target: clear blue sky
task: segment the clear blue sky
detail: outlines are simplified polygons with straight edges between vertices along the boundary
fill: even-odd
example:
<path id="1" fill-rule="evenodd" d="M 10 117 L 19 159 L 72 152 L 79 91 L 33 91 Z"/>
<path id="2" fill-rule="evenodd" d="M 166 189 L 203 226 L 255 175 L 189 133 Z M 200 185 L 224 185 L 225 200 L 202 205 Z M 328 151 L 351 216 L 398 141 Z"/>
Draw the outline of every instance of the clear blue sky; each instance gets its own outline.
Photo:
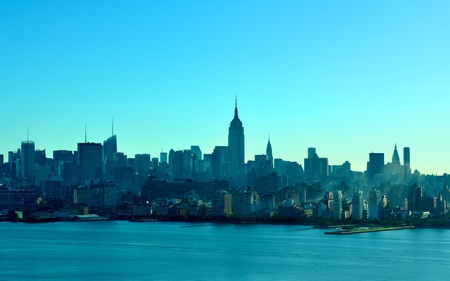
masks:
<path id="1" fill-rule="evenodd" d="M 391 160 L 394 144 L 398 144 L 401 160 L 404 146 L 411 147 L 411 167 L 425 173 L 450 173 L 450 1 L 128 1 L 18 1 L 2 0 L 0 4 L 0 77 L 1 117 L 0 154 L 17 149 L 26 138 L 27 126 L 37 148 L 46 149 L 49 157 L 55 149 L 76 150 L 76 143 L 84 141 L 84 125 L 88 126 L 88 141 L 101 142 L 111 135 L 111 119 L 114 118 L 119 150 L 132 157 L 137 153 L 149 153 L 156 157 L 162 151 L 185 149 L 198 144 L 204 153 L 211 153 L 215 145 L 226 145 L 229 123 L 233 117 L 234 99 L 238 95 L 239 112 L 245 128 L 246 160 L 253 159 L 255 154 L 264 154 L 269 133 L 275 157 L 303 163 L 308 147 L 316 147 L 320 157 L 329 157 L 329 164 L 341 164 L 348 159 L 354 170 L 365 171 L 369 152 L 384 152 L 386 161 Z"/>

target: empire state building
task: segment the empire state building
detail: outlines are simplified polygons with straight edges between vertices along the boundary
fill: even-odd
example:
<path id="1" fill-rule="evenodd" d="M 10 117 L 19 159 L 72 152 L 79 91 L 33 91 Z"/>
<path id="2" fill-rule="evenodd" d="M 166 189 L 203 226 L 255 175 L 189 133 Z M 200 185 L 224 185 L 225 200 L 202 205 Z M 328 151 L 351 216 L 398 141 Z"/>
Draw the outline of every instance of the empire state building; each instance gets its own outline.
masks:
<path id="1" fill-rule="evenodd" d="M 244 165 L 245 161 L 244 156 L 244 129 L 241 121 L 238 115 L 237 100 L 236 98 L 235 105 L 234 117 L 230 124 L 229 130 L 228 141 L 228 145 L 231 156 L 232 168 L 231 174 L 233 179 L 239 183 L 243 183 L 245 176 L 245 170 Z"/>

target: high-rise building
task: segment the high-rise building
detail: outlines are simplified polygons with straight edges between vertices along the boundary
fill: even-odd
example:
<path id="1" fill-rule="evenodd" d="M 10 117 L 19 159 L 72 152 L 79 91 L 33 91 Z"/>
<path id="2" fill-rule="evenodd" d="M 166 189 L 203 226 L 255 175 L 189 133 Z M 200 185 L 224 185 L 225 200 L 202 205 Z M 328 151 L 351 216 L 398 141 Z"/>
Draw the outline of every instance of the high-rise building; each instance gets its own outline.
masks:
<path id="1" fill-rule="evenodd" d="M 272 148 L 270 141 L 270 137 L 269 136 L 268 143 L 266 148 L 266 152 L 267 160 L 269 163 L 269 167 L 271 171 L 273 170 L 273 166 L 274 164 L 273 159 L 274 161 L 273 157 Z"/>
<path id="2" fill-rule="evenodd" d="M 183 151 L 175 151 L 171 150 L 170 153 L 170 166 L 172 170 L 172 176 L 174 180 L 179 180 L 183 179 Z"/>
<path id="3" fill-rule="evenodd" d="M 395 146 L 392 158 L 392 163 L 399 164 L 400 164 L 400 159 L 397 148 L 396 143 Z"/>
<path id="4" fill-rule="evenodd" d="M 167 163 L 168 158 L 167 157 L 167 152 L 161 152 L 160 155 L 160 163 Z"/>
<path id="5" fill-rule="evenodd" d="M 44 150 L 35 150 L 35 164 L 36 164 L 42 167 L 45 167 L 47 163 L 46 154 L 45 148 Z"/>
<path id="6" fill-rule="evenodd" d="M 342 192 L 338 190 L 333 192 L 333 209 L 334 213 L 333 218 L 337 220 L 340 220 L 342 217 L 342 213 L 343 209 L 342 204 Z"/>
<path id="7" fill-rule="evenodd" d="M 410 148 L 408 147 L 404 147 L 403 151 L 404 167 L 404 171 L 405 181 L 408 182 L 411 176 L 410 158 Z"/>
<path id="8" fill-rule="evenodd" d="M 369 161 L 367 164 L 367 171 L 369 179 L 372 180 L 374 179 L 375 175 L 380 174 L 383 172 L 384 164 L 384 153 L 373 153 L 373 152 L 369 154 Z"/>
<path id="9" fill-rule="evenodd" d="M 135 154 L 135 172 L 140 175 L 147 175 L 150 169 L 151 165 L 151 155 L 149 154 Z"/>
<path id="10" fill-rule="evenodd" d="M 311 159 L 317 157 L 316 150 L 316 148 L 311 147 L 309 148 L 308 149 L 308 159 Z"/>
<path id="11" fill-rule="evenodd" d="M 195 145 L 192 145 L 191 147 L 192 159 L 192 177 L 194 178 L 196 174 L 200 172 L 200 167 L 199 162 L 203 159 L 202 152 L 199 146 Z"/>
<path id="12" fill-rule="evenodd" d="M 103 142 L 103 155 L 102 159 L 103 163 L 103 175 L 104 175 L 106 179 L 112 180 L 114 176 L 114 172 L 115 166 L 114 156 L 117 152 L 117 139 L 116 135 L 113 134 L 113 135 Z"/>
<path id="13" fill-rule="evenodd" d="M 369 205 L 369 218 L 373 219 L 377 219 L 381 218 L 381 212 L 383 208 L 382 205 L 382 195 L 380 191 L 378 190 L 373 190 L 370 192 Z"/>
<path id="14" fill-rule="evenodd" d="M 408 147 L 404 147 L 403 152 L 404 165 L 408 165 L 409 167 L 410 163 L 410 148 Z"/>
<path id="15" fill-rule="evenodd" d="M 102 165 L 102 143 L 92 143 L 86 142 L 84 143 L 78 143 L 77 155 L 78 155 L 77 161 L 78 167 L 78 179 L 79 183 L 86 183 L 84 182 L 102 178 L 101 177 Z"/>
<path id="16" fill-rule="evenodd" d="M 363 217 L 363 208 L 364 204 L 362 191 L 356 191 L 353 193 L 352 202 L 353 210 L 352 214 L 352 218 L 356 220 L 361 220 Z"/>
<path id="17" fill-rule="evenodd" d="M 225 146 L 216 146 L 213 151 L 211 155 L 211 174 L 214 179 L 224 179 L 228 180 L 230 178 L 231 168 L 233 165 L 231 161 L 231 153 L 229 147 Z"/>
<path id="18" fill-rule="evenodd" d="M 0 154 L 0 176 L 2 176 L 4 172 L 4 155 L 2 154 Z"/>
<path id="19" fill-rule="evenodd" d="M 232 168 L 231 173 L 232 179 L 236 181 L 239 184 L 243 184 L 245 177 L 245 170 L 244 166 L 245 162 L 245 155 L 244 148 L 245 150 L 244 137 L 244 130 L 243 125 L 238 115 L 237 99 L 235 103 L 234 117 L 229 126 L 228 145 L 231 154 L 231 158 Z"/>
<path id="20" fill-rule="evenodd" d="M 326 181 L 328 176 L 329 171 L 328 166 L 328 159 L 326 158 L 320 158 L 316 153 L 316 149 L 314 148 L 308 148 L 308 158 L 304 158 L 304 167 L 305 179 L 310 182 L 318 180 L 322 181 Z"/>
<path id="21" fill-rule="evenodd" d="M 24 178 L 28 184 L 34 184 L 35 172 L 35 143 L 32 141 L 26 140 L 28 141 L 23 141 L 21 145 L 21 174 L 22 178 Z"/>

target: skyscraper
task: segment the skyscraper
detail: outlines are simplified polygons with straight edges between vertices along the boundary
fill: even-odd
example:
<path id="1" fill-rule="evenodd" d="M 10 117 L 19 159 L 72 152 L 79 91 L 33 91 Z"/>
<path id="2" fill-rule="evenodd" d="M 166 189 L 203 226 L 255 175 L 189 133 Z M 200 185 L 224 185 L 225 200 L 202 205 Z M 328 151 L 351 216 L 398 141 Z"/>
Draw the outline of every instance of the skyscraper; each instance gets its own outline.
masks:
<path id="1" fill-rule="evenodd" d="M 114 176 L 114 171 L 115 165 L 114 156 L 116 152 L 117 154 L 117 139 L 116 135 L 112 134 L 113 135 L 103 142 L 103 159 L 102 157 L 103 165 L 103 174 L 107 180 L 112 180 Z"/>
<path id="2" fill-rule="evenodd" d="M 403 152 L 404 163 L 405 167 L 406 165 L 409 166 L 410 164 L 410 148 L 408 147 L 404 147 Z"/>
<path id="3" fill-rule="evenodd" d="M 352 200 L 353 210 L 352 214 L 352 218 L 356 220 L 361 220 L 363 217 L 363 204 L 364 204 L 362 191 L 355 191 L 353 194 Z"/>
<path id="4" fill-rule="evenodd" d="M 273 170 L 273 160 L 272 147 L 270 142 L 270 138 L 269 136 L 268 143 L 266 149 L 266 153 L 267 161 L 269 162 L 269 166 L 271 171 Z"/>
<path id="5" fill-rule="evenodd" d="M 151 155 L 149 154 L 135 154 L 135 172 L 140 175 L 147 175 L 150 169 L 151 165 Z"/>
<path id="6" fill-rule="evenodd" d="M 317 153 L 315 148 L 308 148 L 308 158 L 305 158 L 304 161 L 305 177 L 306 181 L 310 182 L 318 180 L 322 181 L 326 181 L 328 176 L 328 159 L 326 158 L 322 158 L 318 157 Z"/>
<path id="7" fill-rule="evenodd" d="M 404 147 L 403 151 L 404 167 L 404 178 L 406 182 L 408 182 L 411 176 L 410 158 L 410 148 L 408 147 Z"/>
<path id="8" fill-rule="evenodd" d="M 337 190 L 333 192 L 333 212 L 334 210 L 333 217 L 334 219 L 339 220 L 342 218 L 342 213 L 343 209 L 342 204 L 342 192 L 339 190 Z"/>
<path id="9" fill-rule="evenodd" d="M 21 176 L 25 179 L 28 184 L 30 184 L 34 183 L 35 173 L 35 144 L 33 141 L 27 140 L 28 141 L 23 141 L 21 144 Z"/>
<path id="10" fill-rule="evenodd" d="M 84 143 L 78 143 L 78 155 L 77 153 L 78 159 L 78 169 L 79 173 L 78 175 L 79 183 L 84 183 L 87 181 L 101 178 L 102 164 L 102 143 L 90 143 L 86 142 Z"/>
<path id="11" fill-rule="evenodd" d="M 168 155 L 167 157 L 167 152 L 161 152 L 160 155 L 160 163 L 167 163 L 167 159 Z"/>
<path id="12" fill-rule="evenodd" d="M 243 184 L 245 176 L 245 168 L 244 170 L 245 157 L 244 146 L 245 148 L 244 139 L 244 130 L 243 125 L 238 115 L 237 100 L 236 98 L 235 104 L 234 117 L 229 126 L 228 145 L 231 155 L 232 170 L 231 174 L 232 178 L 239 184 Z"/>
<path id="13" fill-rule="evenodd" d="M 392 158 L 392 163 L 399 164 L 400 164 L 400 159 L 397 148 L 396 143 L 395 146 Z"/>
<path id="14" fill-rule="evenodd" d="M 376 174 L 380 174 L 383 172 L 384 164 L 384 153 L 373 153 L 373 152 L 369 154 L 369 161 L 367 164 L 367 168 L 368 176 L 370 180 L 373 180 Z"/>

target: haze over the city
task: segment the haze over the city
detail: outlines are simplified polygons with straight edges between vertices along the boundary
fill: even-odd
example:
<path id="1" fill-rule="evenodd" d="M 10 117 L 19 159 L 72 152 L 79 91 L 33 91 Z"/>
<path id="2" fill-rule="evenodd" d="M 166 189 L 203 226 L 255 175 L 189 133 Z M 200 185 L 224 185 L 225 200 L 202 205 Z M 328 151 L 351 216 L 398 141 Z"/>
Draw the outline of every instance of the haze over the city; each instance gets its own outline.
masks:
<path id="1" fill-rule="evenodd" d="M 239 115 L 245 129 L 245 160 L 253 159 L 255 154 L 264 154 L 269 133 L 275 157 L 302 163 L 309 147 L 316 147 L 318 155 L 329 159 L 330 164 L 340 165 L 348 160 L 355 171 L 365 171 L 370 151 L 385 153 L 386 161 L 390 161 L 394 145 L 411 148 L 411 168 L 426 174 L 442 174 L 450 171 L 450 117 L 448 107 L 450 100 L 450 40 L 447 34 L 450 27 L 450 2 L 446 1 L 344 1 L 281 1 L 78 1 L 1 1 L 0 8 L 0 91 L 3 118 L 1 124 L 0 155 L 17 149 L 27 136 L 36 143 L 36 148 L 51 151 L 59 149 L 76 150 L 78 142 L 84 142 L 86 125 L 89 142 L 102 142 L 111 135 L 111 118 L 118 141 L 118 149 L 128 154 L 149 153 L 156 158 L 161 150 L 182 149 L 198 144 L 204 153 L 211 153 L 216 145 L 226 145 L 229 124 L 233 116 L 235 95 L 238 99 Z"/>

